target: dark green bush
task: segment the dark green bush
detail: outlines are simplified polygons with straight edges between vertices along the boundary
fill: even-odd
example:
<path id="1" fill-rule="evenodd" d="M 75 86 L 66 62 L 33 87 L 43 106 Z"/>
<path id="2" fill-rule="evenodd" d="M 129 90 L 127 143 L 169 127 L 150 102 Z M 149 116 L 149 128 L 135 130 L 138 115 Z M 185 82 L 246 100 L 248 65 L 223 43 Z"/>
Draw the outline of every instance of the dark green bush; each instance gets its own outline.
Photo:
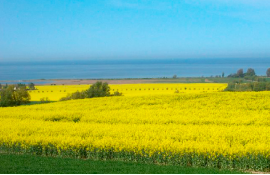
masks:
<path id="1" fill-rule="evenodd" d="M 74 92 L 76 93 L 69 94 L 65 97 L 61 98 L 60 101 L 63 101 L 77 99 L 92 98 L 97 97 L 114 96 L 120 96 L 123 94 L 117 91 L 112 95 L 110 95 L 110 88 L 108 84 L 109 83 L 104 82 L 104 83 L 99 81 L 92 85 L 91 85 L 89 89 L 88 90 L 79 92 L 80 91 Z"/>

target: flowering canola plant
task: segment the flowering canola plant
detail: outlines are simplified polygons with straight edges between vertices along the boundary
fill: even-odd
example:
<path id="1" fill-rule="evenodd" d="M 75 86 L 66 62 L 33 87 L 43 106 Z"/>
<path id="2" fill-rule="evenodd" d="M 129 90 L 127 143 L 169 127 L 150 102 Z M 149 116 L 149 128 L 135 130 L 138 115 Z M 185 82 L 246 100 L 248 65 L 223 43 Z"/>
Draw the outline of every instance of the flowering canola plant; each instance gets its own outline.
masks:
<path id="1" fill-rule="evenodd" d="M 127 96 L 84 99 L 38 105 L 14 107 L 0 108 L 0 150 L 27 153 L 34 153 L 39 155 L 68 156 L 83 158 L 108 160 L 109 159 L 161 163 L 195 167 L 202 166 L 224 168 L 232 168 L 262 170 L 269 168 L 270 144 L 270 92 L 212 92 L 210 93 L 186 93 L 158 95 Z"/>
<path id="2" fill-rule="evenodd" d="M 221 91 L 227 87 L 227 84 L 215 83 L 195 83 L 191 84 L 126 84 L 110 85 L 110 89 L 111 94 L 117 91 L 123 93 L 124 96 L 138 96 L 167 94 L 172 94 L 176 92 L 183 93 L 195 93 L 210 92 L 214 92 Z M 31 97 L 31 101 L 40 101 L 41 98 L 48 97 L 52 101 L 59 101 L 60 98 L 65 97 L 69 93 L 73 93 L 77 91 L 81 91 L 89 89 L 90 85 L 47 85 L 43 86 L 36 86 L 37 90 L 33 90 L 29 91 Z"/>

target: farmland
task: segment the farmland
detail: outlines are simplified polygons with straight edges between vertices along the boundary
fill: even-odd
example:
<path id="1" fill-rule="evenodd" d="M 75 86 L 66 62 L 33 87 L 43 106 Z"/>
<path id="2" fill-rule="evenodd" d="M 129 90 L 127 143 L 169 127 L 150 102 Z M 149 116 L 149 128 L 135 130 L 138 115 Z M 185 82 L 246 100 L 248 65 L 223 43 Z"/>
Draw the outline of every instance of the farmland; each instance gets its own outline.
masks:
<path id="1" fill-rule="evenodd" d="M 180 93 L 195 93 L 210 92 L 214 92 L 221 91 L 226 88 L 227 84 L 219 84 L 211 83 L 207 84 L 200 83 L 196 84 L 126 84 L 110 85 L 111 92 L 112 94 L 116 91 L 123 93 L 124 96 L 137 96 L 167 94 L 173 94 L 177 91 Z M 88 89 L 90 85 L 47 85 L 45 86 L 36 86 L 37 90 L 29 91 L 31 96 L 31 101 L 40 101 L 41 98 L 48 97 L 52 101 L 57 101 L 61 98 L 66 96 L 69 93 L 73 93 L 77 91 L 82 91 Z"/>
<path id="2" fill-rule="evenodd" d="M 270 145 L 270 113 L 269 92 L 219 92 L 225 84 L 208 84 L 175 85 L 162 84 L 156 85 L 112 85 L 110 89 L 124 92 L 124 96 L 116 97 L 109 97 L 67 101 L 47 104 L 27 106 L 0 108 L 0 140 L 1 150 L 5 152 L 13 152 L 28 153 L 46 156 L 53 156 L 82 158 L 96 160 L 115 160 L 176 165 L 194 167 L 209 167 L 225 169 L 249 169 L 263 171 L 268 171 L 269 167 Z M 78 90 L 69 86 L 63 94 Z M 179 93 L 175 93 L 175 88 L 179 88 Z M 41 91 L 42 86 L 37 88 Z M 64 89 L 59 87 L 58 91 Z M 58 88 L 53 86 L 49 88 Z"/>

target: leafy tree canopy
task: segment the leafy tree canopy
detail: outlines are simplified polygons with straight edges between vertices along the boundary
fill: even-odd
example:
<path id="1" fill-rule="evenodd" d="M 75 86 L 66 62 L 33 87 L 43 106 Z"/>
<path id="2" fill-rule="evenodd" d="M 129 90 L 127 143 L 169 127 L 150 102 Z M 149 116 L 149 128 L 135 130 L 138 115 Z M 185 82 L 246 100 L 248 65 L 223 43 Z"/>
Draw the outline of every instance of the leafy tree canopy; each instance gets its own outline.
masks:
<path id="1" fill-rule="evenodd" d="M 91 86 L 90 87 L 86 92 L 88 98 L 99 97 L 111 96 L 110 95 L 110 88 L 108 84 L 109 83 L 104 82 L 104 83 L 99 81 L 97 82 Z"/>
<path id="2" fill-rule="evenodd" d="M 0 91 L 0 105 L 1 107 L 16 106 L 29 103 L 31 98 L 28 92 L 27 91 L 26 86 L 18 86 L 10 85 Z"/>

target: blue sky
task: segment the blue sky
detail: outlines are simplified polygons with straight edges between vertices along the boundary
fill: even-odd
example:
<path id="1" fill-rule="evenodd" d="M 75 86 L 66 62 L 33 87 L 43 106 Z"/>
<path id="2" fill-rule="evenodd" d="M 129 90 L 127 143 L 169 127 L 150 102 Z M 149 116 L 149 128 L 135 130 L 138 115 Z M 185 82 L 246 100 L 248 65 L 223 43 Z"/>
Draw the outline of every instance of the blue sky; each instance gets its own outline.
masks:
<path id="1" fill-rule="evenodd" d="M 189 58 L 270 58 L 270 0 L 71 0 L 0 0 L 0 61 L 65 60 L 118 59 L 156 59 Z"/>

